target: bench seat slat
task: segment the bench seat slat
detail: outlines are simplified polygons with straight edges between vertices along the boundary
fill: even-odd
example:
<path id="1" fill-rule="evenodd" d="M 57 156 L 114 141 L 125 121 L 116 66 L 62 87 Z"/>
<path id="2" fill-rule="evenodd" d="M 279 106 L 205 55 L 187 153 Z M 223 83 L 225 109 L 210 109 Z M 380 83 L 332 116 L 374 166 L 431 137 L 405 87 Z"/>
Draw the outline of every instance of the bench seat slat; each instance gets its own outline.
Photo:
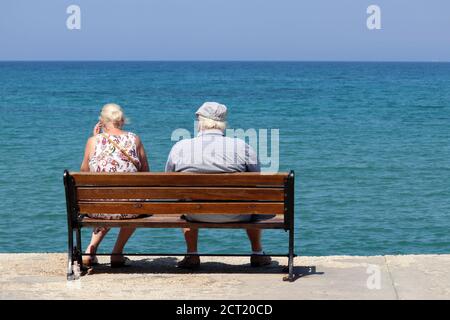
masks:
<path id="1" fill-rule="evenodd" d="M 78 202 L 79 214 L 93 214 L 97 213 L 112 214 L 174 214 L 179 215 L 192 213 L 193 214 L 283 214 L 284 210 L 284 202 L 162 202 L 158 203 L 150 202 L 130 202 Z"/>
<path id="2" fill-rule="evenodd" d="M 71 174 L 77 187 L 84 186 L 145 186 L 149 187 L 154 186 L 166 187 L 185 186 L 205 186 L 218 187 L 225 186 L 248 187 L 283 187 L 288 174 L 286 173 L 271 174 L 251 173 L 242 173 L 236 174 L 232 173 L 222 174 L 179 173 L 99 173 L 87 173 L 80 172 Z"/>
<path id="3" fill-rule="evenodd" d="M 152 217 L 135 219 L 117 220 L 111 220 L 95 219 L 86 217 L 81 220 L 81 225 L 85 227 L 97 227 L 101 226 L 108 227 L 130 227 L 153 228 L 187 228 L 191 227 L 204 228 L 215 228 L 238 229 L 246 228 L 267 229 L 283 229 L 285 226 L 283 216 L 277 216 L 271 219 L 248 223 L 241 222 L 235 223 L 208 223 L 188 222 L 178 216 L 157 215 Z"/>
<path id="4" fill-rule="evenodd" d="M 284 189 L 280 188 L 224 188 L 186 187 L 95 187 L 79 187 L 77 190 L 78 201 L 111 199 L 131 200 L 141 199 L 152 200 L 161 200 L 168 199 L 200 201 L 203 200 L 218 201 L 222 200 L 233 201 L 284 201 Z"/>

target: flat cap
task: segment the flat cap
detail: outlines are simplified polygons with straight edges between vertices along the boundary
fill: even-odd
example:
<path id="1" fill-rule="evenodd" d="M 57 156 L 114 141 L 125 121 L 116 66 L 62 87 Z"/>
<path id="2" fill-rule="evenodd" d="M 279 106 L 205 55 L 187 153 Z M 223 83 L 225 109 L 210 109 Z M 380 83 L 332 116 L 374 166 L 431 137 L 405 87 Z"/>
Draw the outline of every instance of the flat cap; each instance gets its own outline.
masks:
<path id="1" fill-rule="evenodd" d="M 217 121 L 225 122 L 226 121 L 227 113 L 227 108 L 225 105 L 217 103 L 218 102 L 206 102 L 197 110 L 196 114 L 197 116 L 201 116 L 205 118 Z"/>

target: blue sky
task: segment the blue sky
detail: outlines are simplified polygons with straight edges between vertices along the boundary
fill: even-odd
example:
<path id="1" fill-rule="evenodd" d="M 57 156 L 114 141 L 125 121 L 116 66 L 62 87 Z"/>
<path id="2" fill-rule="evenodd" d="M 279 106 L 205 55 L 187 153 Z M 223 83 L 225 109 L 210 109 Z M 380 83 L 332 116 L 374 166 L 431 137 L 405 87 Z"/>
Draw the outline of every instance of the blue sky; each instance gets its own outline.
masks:
<path id="1" fill-rule="evenodd" d="M 450 61 L 450 1 L 445 0 L 271 0 L 61 0 L 0 0 L 0 60 L 277 60 L 422 61 Z M 381 7 L 382 30 L 368 30 L 366 26 L 367 7 L 373 3 Z M 66 25 L 66 9 L 71 3 L 81 7 L 81 30 L 67 30 Z"/>

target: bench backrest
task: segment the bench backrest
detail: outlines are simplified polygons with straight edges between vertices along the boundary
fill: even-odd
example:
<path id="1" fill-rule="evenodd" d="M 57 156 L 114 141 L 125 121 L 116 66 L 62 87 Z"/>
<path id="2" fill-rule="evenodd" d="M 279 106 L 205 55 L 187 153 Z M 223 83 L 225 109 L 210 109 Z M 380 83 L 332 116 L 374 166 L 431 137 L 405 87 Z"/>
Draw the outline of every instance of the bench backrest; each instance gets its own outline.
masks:
<path id="1" fill-rule="evenodd" d="M 72 214 L 74 219 L 80 215 L 97 213 L 118 214 L 172 214 L 176 215 L 187 214 L 283 214 L 287 228 L 293 219 L 294 191 L 294 172 L 273 174 L 255 173 L 208 174 L 190 173 L 70 173 L 65 171 L 64 178 L 68 210 Z"/>

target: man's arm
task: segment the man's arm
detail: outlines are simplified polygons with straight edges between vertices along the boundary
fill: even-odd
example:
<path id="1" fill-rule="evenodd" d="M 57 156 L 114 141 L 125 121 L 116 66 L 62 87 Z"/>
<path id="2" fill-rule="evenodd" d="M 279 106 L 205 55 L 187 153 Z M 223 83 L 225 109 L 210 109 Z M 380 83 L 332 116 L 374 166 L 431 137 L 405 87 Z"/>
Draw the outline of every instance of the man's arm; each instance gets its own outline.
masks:
<path id="1" fill-rule="evenodd" d="M 165 167 L 165 172 L 174 172 L 175 170 L 175 165 L 172 159 L 173 149 L 173 147 L 171 151 L 169 154 Z"/>
<path id="2" fill-rule="evenodd" d="M 245 159 L 247 172 L 259 172 L 261 171 L 260 164 L 257 154 L 251 146 L 247 144 L 245 144 L 245 151 L 246 157 Z"/>

